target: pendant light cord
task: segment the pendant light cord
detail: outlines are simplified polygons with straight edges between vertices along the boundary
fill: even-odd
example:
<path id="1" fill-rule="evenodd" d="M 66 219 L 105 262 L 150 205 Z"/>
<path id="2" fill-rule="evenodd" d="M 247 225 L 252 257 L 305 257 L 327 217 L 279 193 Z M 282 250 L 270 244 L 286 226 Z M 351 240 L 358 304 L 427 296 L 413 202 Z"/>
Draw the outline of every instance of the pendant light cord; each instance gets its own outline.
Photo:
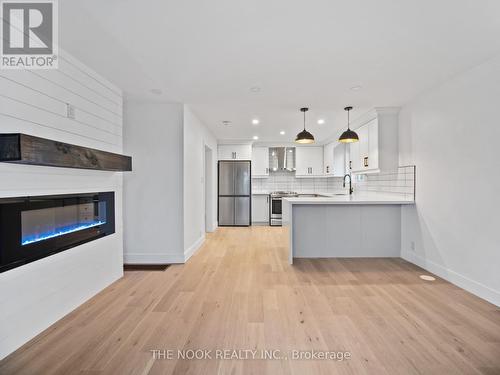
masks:
<path id="1" fill-rule="evenodd" d="M 348 130 L 350 130 L 350 118 L 349 113 L 350 115 L 350 110 L 347 110 L 348 116 Z"/>
<path id="2" fill-rule="evenodd" d="M 305 123 L 306 125 L 306 111 L 303 112 L 304 122 L 304 132 L 306 128 Z"/>

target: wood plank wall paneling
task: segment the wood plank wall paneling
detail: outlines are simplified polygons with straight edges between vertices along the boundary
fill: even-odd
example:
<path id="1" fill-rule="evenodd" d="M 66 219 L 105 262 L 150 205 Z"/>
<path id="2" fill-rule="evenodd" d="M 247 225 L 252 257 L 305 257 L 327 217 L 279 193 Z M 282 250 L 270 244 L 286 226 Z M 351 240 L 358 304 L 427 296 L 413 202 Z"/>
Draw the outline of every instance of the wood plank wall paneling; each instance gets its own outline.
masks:
<path id="1" fill-rule="evenodd" d="M 11 352 L 101 290 L 123 274 L 122 193 L 122 173 L 102 171 L 60 168 L 0 163 L 0 198 L 16 196 L 62 194 L 80 192 L 115 191 L 116 217 L 116 234 L 0 274 L 0 293 L 4 309 L 0 309 L 0 359 Z M 122 93 L 120 89 L 64 51 L 60 51 L 59 69 L 51 71 L 24 71 L 0 70 L 0 133 L 22 133 L 116 153 L 122 153 Z M 75 107 L 76 119 L 67 118 L 67 102 Z"/>
<path id="2" fill-rule="evenodd" d="M 60 69 L 48 71 L 20 71 L 8 70 L 0 71 L 0 129 L 4 132 L 19 132 L 19 123 L 14 120 L 20 120 L 25 123 L 26 133 L 36 130 L 45 132 L 42 136 L 48 138 L 54 137 L 64 142 L 81 144 L 74 139 L 80 139 L 82 145 L 88 147 L 92 144 L 97 148 L 112 152 L 120 152 L 122 144 L 122 97 L 110 83 L 101 84 L 94 75 L 81 67 L 71 63 L 72 58 L 66 55 L 62 55 Z M 75 107 L 76 115 L 75 120 L 67 118 L 66 111 L 67 102 Z"/>

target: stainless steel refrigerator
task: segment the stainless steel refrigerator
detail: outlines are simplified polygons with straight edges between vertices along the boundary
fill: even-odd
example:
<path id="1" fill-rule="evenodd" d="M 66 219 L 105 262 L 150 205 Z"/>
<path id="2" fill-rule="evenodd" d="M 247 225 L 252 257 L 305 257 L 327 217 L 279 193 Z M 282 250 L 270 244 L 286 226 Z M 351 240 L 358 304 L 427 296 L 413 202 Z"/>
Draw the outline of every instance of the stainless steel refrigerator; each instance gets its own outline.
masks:
<path id="1" fill-rule="evenodd" d="M 218 224 L 221 226 L 249 226 L 251 221 L 251 161 L 219 161 L 218 166 Z"/>

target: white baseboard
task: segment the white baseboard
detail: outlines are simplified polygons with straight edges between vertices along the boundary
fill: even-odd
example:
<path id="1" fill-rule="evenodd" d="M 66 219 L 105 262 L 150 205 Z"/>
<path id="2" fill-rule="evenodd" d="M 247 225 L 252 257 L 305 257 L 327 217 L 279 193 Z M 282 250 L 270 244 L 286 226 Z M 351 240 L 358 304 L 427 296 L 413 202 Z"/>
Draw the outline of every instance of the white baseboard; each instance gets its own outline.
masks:
<path id="1" fill-rule="evenodd" d="M 124 253 L 124 264 L 172 264 L 185 263 L 202 245 L 205 239 L 205 235 L 204 234 L 199 238 L 187 249 L 183 253 Z"/>
<path id="2" fill-rule="evenodd" d="M 210 233 L 215 232 L 218 226 L 218 222 L 217 221 L 213 221 L 210 225 L 210 223 L 208 223 L 209 225 L 205 228 L 206 232 Z"/>
<path id="3" fill-rule="evenodd" d="M 201 247 L 204 242 L 205 238 L 205 236 L 204 234 L 199 238 L 186 250 L 185 251 L 184 256 L 184 260 L 186 263 L 193 254 Z"/>
<path id="4" fill-rule="evenodd" d="M 407 251 L 400 254 L 402 258 L 428 271 L 433 273 L 442 278 L 495 305 L 500 307 L 500 292 L 490 288 L 489 287 L 470 279 L 456 272 L 434 262 L 425 259 L 412 252 Z"/>
<path id="5" fill-rule="evenodd" d="M 184 263 L 184 254 L 169 254 L 147 253 L 125 253 L 124 256 L 124 264 L 167 264 Z"/>

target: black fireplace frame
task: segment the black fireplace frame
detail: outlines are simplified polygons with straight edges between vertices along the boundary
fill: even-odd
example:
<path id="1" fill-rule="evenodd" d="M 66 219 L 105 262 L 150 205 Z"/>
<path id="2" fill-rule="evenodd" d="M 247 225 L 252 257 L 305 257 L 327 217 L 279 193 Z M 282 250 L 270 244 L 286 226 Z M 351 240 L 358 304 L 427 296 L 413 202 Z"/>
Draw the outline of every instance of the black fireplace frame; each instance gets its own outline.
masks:
<path id="1" fill-rule="evenodd" d="M 69 249 L 74 247 L 106 236 L 115 233 L 115 215 L 114 192 L 100 192 L 96 193 L 85 193 L 58 195 L 5 198 L 0 199 L 0 273 Z M 22 245 L 21 213 L 25 211 L 64 206 L 91 201 L 96 202 L 106 201 L 106 223 L 62 235 L 28 244 Z"/>

